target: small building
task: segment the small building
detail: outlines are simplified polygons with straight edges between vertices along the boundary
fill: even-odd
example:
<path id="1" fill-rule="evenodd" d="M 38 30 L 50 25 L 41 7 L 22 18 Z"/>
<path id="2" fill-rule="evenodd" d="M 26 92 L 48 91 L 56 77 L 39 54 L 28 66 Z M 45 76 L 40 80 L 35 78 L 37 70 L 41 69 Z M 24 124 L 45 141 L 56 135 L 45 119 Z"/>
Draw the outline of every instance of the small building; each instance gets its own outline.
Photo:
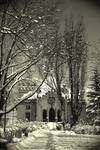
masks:
<path id="1" fill-rule="evenodd" d="M 45 90 L 42 88 L 39 92 L 34 94 L 33 96 L 29 98 L 25 101 L 20 104 L 17 108 L 17 118 L 22 120 L 25 121 L 25 120 L 32 121 L 42 121 L 47 122 L 45 121 L 51 122 L 55 122 L 55 121 L 59 122 L 63 121 L 64 117 L 65 118 L 67 122 L 70 118 L 71 112 L 70 114 L 71 110 L 70 112 L 70 106 L 68 102 L 67 101 L 67 97 L 63 97 L 65 101 L 65 113 L 63 112 L 61 110 L 61 105 L 59 100 L 58 100 L 56 92 L 53 91 L 49 89 L 48 91 L 47 88 Z M 64 115 L 65 114 L 65 117 Z"/>

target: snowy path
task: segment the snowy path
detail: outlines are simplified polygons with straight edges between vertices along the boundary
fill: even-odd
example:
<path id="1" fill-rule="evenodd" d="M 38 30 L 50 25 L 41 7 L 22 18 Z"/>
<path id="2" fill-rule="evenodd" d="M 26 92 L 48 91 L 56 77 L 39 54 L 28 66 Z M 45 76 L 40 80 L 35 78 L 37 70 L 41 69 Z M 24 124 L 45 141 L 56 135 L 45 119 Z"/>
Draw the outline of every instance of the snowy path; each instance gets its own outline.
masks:
<path id="1" fill-rule="evenodd" d="M 40 130 L 38 131 L 34 131 L 31 135 L 30 133 L 29 137 L 23 140 L 16 145 L 16 148 L 12 149 L 10 147 L 10 150 L 100 150 L 100 136 L 95 136 L 73 135 L 69 135 L 65 133 L 62 131 L 52 131 Z"/>
<path id="2" fill-rule="evenodd" d="M 49 133 L 47 130 L 46 132 L 41 130 L 33 132 L 30 136 L 29 134 L 29 137 L 23 140 L 23 141 L 16 145 L 16 148 L 19 150 L 28 150 L 26 149 L 31 150 L 48 150 L 48 141 Z"/>
<path id="3" fill-rule="evenodd" d="M 82 135 L 66 135 L 66 133 L 62 132 L 63 133 L 58 133 L 57 135 L 56 131 L 54 134 L 53 132 L 53 141 L 55 146 L 55 150 L 100 150 L 100 136 L 96 136 Z"/>

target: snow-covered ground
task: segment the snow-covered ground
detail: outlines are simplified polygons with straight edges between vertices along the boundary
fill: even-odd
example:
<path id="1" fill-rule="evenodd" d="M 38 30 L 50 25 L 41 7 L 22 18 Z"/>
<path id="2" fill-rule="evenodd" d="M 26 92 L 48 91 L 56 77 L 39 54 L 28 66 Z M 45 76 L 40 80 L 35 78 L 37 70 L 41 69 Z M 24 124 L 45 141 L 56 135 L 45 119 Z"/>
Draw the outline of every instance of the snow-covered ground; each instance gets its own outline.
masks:
<path id="1" fill-rule="evenodd" d="M 27 150 L 25 149 L 32 150 L 76 150 L 74 149 L 81 150 L 86 150 L 91 149 L 96 150 L 100 150 L 100 146 L 99 142 L 100 140 L 100 136 L 90 136 L 76 135 L 74 132 L 70 131 L 65 131 L 67 132 L 61 131 L 56 131 L 44 129 L 38 129 L 40 130 L 33 131 L 33 132 L 29 134 L 29 136 L 24 138 L 19 142 L 16 145 L 17 150 Z M 13 150 L 12 148 L 9 150 Z M 50 126 L 52 125 L 50 124 L 49 124 Z"/>
<path id="2" fill-rule="evenodd" d="M 65 130 L 67 131 L 61 130 L 56 130 L 56 123 L 50 123 L 38 122 L 34 122 L 34 124 L 31 123 L 31 124 L 29 128 L 31 128 L 31 126 L 34 130 L 28 133 L 28 137 L 23 134 L 21 138 L 13 137 L 13 143 L 8 145 L 9 149 L 7 150 L 27 150 L 25 149 L 32 150 L 74 150 L 74 148 L 78 150 L 88 150 L 89 147 L 91 150 L 92 146 L 94 149 L 92 150 L 100 150 L 100 147 L 99 143 L 100 139 L 100 135 L 81 135 L 77 134 L 73 131 L 71 131 Z M 99 145 L 99 146 L 96 147 L 96 145 Z"/>

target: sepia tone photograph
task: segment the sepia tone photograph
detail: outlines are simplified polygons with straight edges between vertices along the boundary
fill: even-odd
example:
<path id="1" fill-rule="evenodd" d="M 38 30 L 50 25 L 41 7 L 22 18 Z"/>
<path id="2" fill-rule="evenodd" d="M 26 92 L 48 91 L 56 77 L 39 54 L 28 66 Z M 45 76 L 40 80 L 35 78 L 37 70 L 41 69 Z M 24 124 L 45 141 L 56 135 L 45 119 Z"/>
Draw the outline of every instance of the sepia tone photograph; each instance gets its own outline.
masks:
<path id="1" fill-rule="evenodd" d="M 0 150 L 100 150 L 100 2 L 96 0 L 0 0 Z"/>

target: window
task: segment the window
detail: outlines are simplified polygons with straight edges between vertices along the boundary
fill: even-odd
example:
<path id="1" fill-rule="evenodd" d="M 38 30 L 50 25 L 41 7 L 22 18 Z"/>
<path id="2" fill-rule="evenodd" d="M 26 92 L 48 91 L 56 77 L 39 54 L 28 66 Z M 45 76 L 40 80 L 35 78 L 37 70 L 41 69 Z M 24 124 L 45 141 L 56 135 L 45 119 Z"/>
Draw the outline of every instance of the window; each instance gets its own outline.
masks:
<path id="1" fill-rule="evenodd" d="M 47 121 L 47 110 L 44 109 L 43 112 L 43 120 L 44 122 Z"/>
<path id="2" fill-rule="evenodd" d="M 30 105 L 26 105 L 26 109 L 29 110 L 30 110 Z"/>
<path id="3" fill-rule="evenodd" d="M 30 112 L 26 112 L 25 114 L 25 118 L 29 121 L 30 121 Z"/>
<path id="4" fill-rule="evenodd" d="M 54 108 L 50 108 L 49 113 L 49 122 L 55 122 L 55 112 Z"/>

